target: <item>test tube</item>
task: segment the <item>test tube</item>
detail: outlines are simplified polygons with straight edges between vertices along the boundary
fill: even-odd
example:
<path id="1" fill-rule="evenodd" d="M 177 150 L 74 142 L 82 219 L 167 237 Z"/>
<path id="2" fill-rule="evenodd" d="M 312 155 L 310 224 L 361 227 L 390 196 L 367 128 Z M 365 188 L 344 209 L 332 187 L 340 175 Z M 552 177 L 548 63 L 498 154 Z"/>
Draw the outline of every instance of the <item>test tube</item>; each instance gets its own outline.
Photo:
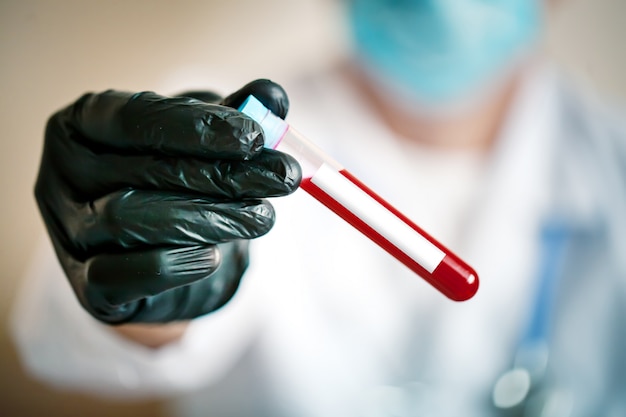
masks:
<path id="1" fill-rule="evenodd" d="M 476 292 L 479 285 L 478 275 L 470 266 L 436 240 L 351 174 L 340 164 L 283 120 L 272 113 L 255 96 L 249 96 L 238 109 L 260 124 L 264 130 L 265 146 L 292 155 L 302 167 L 302 180 L 300 187 L 354 227 L 450 299 L 457 301 L 469 300 Z"/>

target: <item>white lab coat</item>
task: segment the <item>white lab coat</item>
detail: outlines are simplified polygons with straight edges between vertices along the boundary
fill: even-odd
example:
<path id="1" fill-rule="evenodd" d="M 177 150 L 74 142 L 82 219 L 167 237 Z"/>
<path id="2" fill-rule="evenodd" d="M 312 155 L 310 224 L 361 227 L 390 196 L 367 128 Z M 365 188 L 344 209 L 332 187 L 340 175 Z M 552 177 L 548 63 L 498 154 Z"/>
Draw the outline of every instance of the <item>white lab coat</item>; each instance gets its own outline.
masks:
<path id="1" fill-rule="evenodd" d="M 562 388 L 572 416 L 625 415 L 626 328 L 623 303 L 626 295 L 625 234 L 626 135 L 612 116 L 575 91 L 549 68 L 543 67 L 529 74 L 508 116 L 493 154 L 488 157 L 464 153 L 444 154 L 401 142 L 378 121 L 356 93 L 332 74 L 312 79 L 303 89 L 292 90 L 290 123 L 344 164 L 346 168 L 475 267 L 482 282 L 476 297 L 460 304 L 448 300 L 301 190 L 275 202 L 278 219 L 273 231 L 253 243 L 251 265 L 235 298 L 219 311 L 195 321 L 182 341 L 153 352 L 124 340 L 80 310 L 48 244 L 43 247 L 15 305 L 12 331 L 25 365 L 36 377 L 57 386 L 104 395 L 133 398 L 149 395 L 173 395 L 172 405 L 175 416 L 414 416 L 489 416 L 490 390 L 498 374 L 510 366 L 514 347 L 528 320 L 536 285 L 537 243 L 542 219 L 557 208 L 581 229 L 555 309 L 551 314 L 551 373 Z"/>

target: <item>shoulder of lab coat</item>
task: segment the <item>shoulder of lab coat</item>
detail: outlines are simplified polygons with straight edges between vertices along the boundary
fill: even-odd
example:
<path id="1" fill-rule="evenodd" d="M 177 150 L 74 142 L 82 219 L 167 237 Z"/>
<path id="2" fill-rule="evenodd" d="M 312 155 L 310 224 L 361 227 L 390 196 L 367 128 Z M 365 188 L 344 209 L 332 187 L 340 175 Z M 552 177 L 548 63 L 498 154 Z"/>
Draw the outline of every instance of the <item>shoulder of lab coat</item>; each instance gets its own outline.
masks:
<path id="1" fill-rule="evenodd" d="M 626 335 L 623 322 L 626 292 L 626 198 L 626 113 L 622 104 L 613 102 L 588 90 L 570 78 L 562 75 L 557 82 L 558 124 L 552 170 L 557 187 L 553 187 L 553 199 L 557 213 L 567 220 L 572 228 L 559 292 L 551 318 L 551 376 L 575 406 L 571 415 L 624 415 L 626 408 L 623 393 L 625 378 L 623 372 L 616 372 L 625 362 Z"/>
<path id="2" fill-rule="evenodd" d="M 582 227 L 587 229 L 602 228 L 606 234 L 612 258 L 617 262 L 616 266 L 622 273 L 626 273 L 626 259 L 623 255 L 626 251 L 626 193 L 626 107 L 623 102 L 611 102 L 581 86 L 567 76 L 560 76 L 558 83 L 559 114 L 558 119 L 559 129 L 556 146 L 558 154 L 555 159 L 559 162 L 555 168 L 555 174 L 560 183 L 558 191 L 567 202 L 567 211 L 578 220 Z"/>
<path id="3" fill-rule="evenodd" d="M 11 332 L 23 365 L 33 377 L 58 388 L 87 392 L 95 395 L 122 398 L 135 398 L 173 394 L 209 384 L 222 377 L 239 358 L 253 338 L 256 328 L 252 304 L 246 299 L 247 284 L 243 281 L 236 298 L 216 312 L 194 320 L 181 340 L 158 349 L 146 348 L 120 336 L 109 327 L 92 318 L 79 304 L 55 256 L 53 249 L 47 239 L 38 246 L 15 302 L 11 316 Z"/>

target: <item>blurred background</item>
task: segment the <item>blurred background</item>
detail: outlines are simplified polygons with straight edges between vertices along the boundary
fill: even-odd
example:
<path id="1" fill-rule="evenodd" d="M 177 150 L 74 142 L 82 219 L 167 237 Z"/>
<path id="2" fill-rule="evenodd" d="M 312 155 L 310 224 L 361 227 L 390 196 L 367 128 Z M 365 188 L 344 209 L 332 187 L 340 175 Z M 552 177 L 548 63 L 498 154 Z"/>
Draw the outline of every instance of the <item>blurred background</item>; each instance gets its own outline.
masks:
<path id="1" fill-rule="evenodd" d="M 115 403 L 53 390 L 29 379 L 22 371 L 7 332 L 6 323 L 12 300 L 20 279 L 26 272 L 31 254 L 38 240 L 46 237 L 32 195 L 43 139 L 42 134 L 46 120 L 52 112 L 74 100 L 84 92 L 107 89 L 150 90 L 169 95 L 189 88 L 211 89 L 226 94 L 253 79 L 265 77 L 286 85 L 304 73 L 330 65 L 344 54 L 349 43 L 342 31 L 341 0 L 207 0 L 199 1 L 133 0 L 100 2 L 93 0 L 0 0 L 0 133 L 0 193 L 3 203 L 0 218 L 0 411 L 0 416 L 164 416 L 160 402 Z M 544 50 L 580 80 L 609 98 L 624 101 L 626 95 L 626 48 L 622 45 L 626 35 L 626 2 L 622 0 L 553 0 L 556 9 L 549 17 L 549 30 Z M 268 60 L 269 55 L 284 57 L 278 61 Z"/>

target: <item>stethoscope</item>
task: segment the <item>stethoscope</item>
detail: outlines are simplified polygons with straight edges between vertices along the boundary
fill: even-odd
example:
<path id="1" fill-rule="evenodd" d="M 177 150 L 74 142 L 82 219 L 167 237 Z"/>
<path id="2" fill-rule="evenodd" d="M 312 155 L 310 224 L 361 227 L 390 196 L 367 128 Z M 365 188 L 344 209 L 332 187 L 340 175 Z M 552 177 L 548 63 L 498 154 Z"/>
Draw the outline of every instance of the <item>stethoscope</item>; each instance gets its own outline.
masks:
<path id="1" fill-rule="evenodd" d="M 509 417 L 552 416 L 565 417 L 571 415 L 571 400 L 565 392 L 551 385 L 547 373 L 549 358 L 548 338 L 555 305 L 558 284 L 562 275 L 569 244 L 572 234 L 572 228 L 562 217 L 552 216 L 545 222 L 540 234 L 540 255 L 536 283 L 536 291 L 527 327 L 521 337 L 514 354 L 512 367 L 503 373 L 497 378 L 492 391 L 491 401 L 498 415 Z"/>
<path id="2" fill-rule="evenodd" d="M 549 351 L 548 341 L 555 309 L 559 283 L 563 275 L 568 251 L 575 229 L 572 222 L 565 221 L 565 216 L 548 216 L 539 230 L 538 243 L 539 258 L 537 263 L 535 295 L 532 299 L 528 322 L 514 351 L 512 366 L 504 372 L 496 379 L 491 392 L 490 402 L 495 415 L 503 417 L 570 417 L 572 407 L 572 399 L 566 390 L 553 384 L 548 375 Z M 380 415 L 416 415 L 424 410 L 416 404 L 429 395 L 427 385 L 414 380 L 404 384 L 387 386 L 386 398 L 391 395 L 396 400 L 393 414 L 380 412 Z"/>

